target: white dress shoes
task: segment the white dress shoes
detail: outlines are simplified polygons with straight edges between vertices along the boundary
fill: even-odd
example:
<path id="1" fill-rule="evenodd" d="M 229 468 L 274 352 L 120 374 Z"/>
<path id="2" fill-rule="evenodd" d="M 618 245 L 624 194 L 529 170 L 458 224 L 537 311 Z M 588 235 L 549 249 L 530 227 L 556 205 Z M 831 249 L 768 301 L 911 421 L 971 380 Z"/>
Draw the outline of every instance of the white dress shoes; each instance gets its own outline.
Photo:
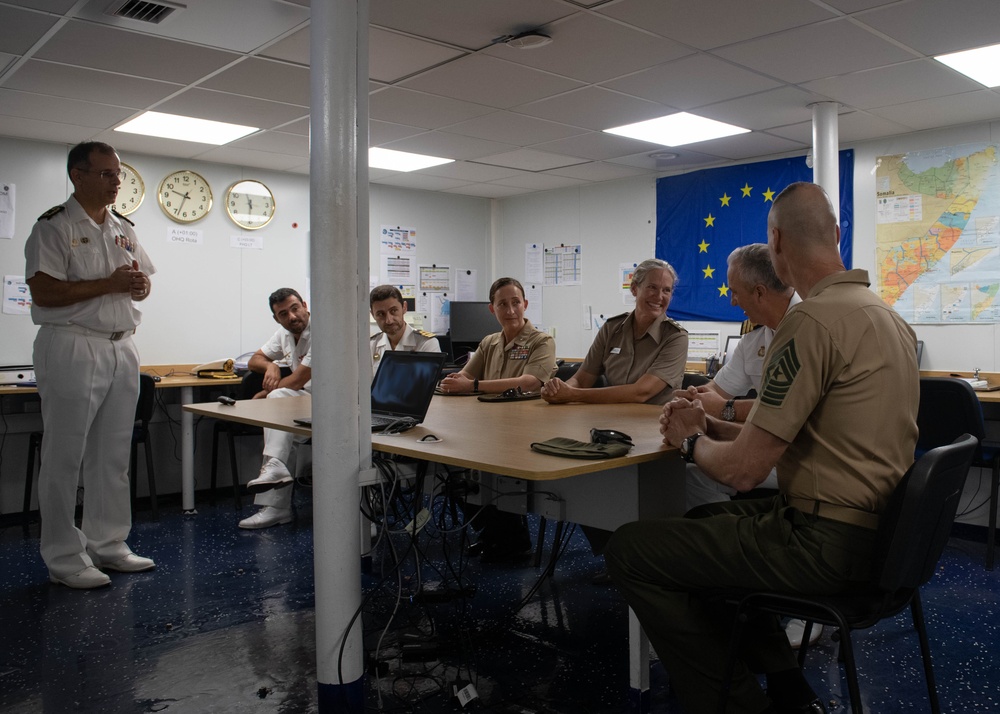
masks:
<path id="1" fill-rule="evenodd" d="M 52 583 L 61 584 L 74 589 L 92 589 L 109 585 L 112 582 L 108 576 L 93 566 L 89 566 L 76 573 L 62 578 L 50 574 L 49 578 Z"/>
<path id="2" fill-rule="evenodd" d="M 274 489 L 286 487 L 292 484 L 293 479 L 287 467 L 279 459 L 272 457 L 266 457 L 260 471 L 258 477 L 248 482 L 247 487 L 248 492 L 255 494 Z"/>
<path id="3" fill-rule="evenodd" d="M 292 514 L 291 509 L 281 509 L 270 506 L 264 506 L 258 512 L 247 518 L 240 521 L 238 525 L 243 529 L 260 529 L 288 523 L 292 521 Z"/>
<path id="4" fill-rule="evenodd" d="M 151 559 L 140 556 L 134 553 L 130 553 L 119 560 L 108 562 L 97 562 L 95 559 L 95 565 L 102 570 L 109 570 L 118 572 L 131 573 L 141 572 L 151 570 L 155 568 L 155 562 Z"/>

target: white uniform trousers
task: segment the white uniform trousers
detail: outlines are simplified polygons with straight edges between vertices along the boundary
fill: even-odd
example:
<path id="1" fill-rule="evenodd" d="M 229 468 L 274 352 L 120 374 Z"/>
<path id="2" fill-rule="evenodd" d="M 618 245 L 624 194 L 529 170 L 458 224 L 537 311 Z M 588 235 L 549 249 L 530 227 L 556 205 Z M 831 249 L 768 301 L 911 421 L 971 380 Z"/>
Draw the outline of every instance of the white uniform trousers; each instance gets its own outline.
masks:
<path id="1" fill-rule="evenodd" d="M 304 439 L 286 431 L 265 428 L 263 432 L 264 438 L 263 458 L 273 457 L 281 461 L 287 468 L 296 442 Z M 293 486 L 292 485 L 281 488 L 262 492 L 256 495 L 254 501 L 255 505 L 264 506 L 270 506 L 280 509 L 290 509 Z M 272 390 L 267 396 L 268 399 L 307 395 L 308 391 L 283 388 Z"/>
<path id="2" fill-rule="evenodd" d="M 44 431 L 38 487 L 38 497 L 41 520 L 41 555 L 53 577 L 64 578 L 95 563 L 118 560 L 131 552 L 125 543 L 131 528 L 129 461 L 138 390 L 139 356 L 131 336 L 116 341 L 43 326 L 39 329 L 34 344 L 34 367 L 40 396 Z M 82 473 L 85 500 L 81 530 L 74 523 L 78 484 Z"/>

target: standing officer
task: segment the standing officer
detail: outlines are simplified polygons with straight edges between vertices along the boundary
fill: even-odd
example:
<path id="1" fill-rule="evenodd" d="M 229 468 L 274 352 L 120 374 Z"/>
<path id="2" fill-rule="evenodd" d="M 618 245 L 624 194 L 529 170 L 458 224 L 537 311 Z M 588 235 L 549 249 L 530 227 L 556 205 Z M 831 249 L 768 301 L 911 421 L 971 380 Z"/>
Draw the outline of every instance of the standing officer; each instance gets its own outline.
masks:
<path id="1" fill-rule="evenodd" d="M 138 572 L 155 568 L 153 560 L 133 554 L 125 541 L 130 531 L 129 455 L 139 384 L 139 356 L 132 338 L 142 314 L 135 304 L 148 298 L 154 267 L 135 237 L 132 222 L 108 208 L 116 199 L 122 176 L 120 160 L 112 146 L 97 142 L 84 142 L 69 150 L 67 168 L 75 192 L 64 204 L 52 208 L 38 219 L 25 245 L 27 283 L 32 293 L 31 320 L 40 326 L 34 344 L 33 358 L 45 431 L 38 488 L 41 523 L 41 554 L 52 582 L 83 590 L 108 585 L 111 579 L 101 571 Z M 80 530 L 74 524 L 77 488 L 81 473 L 86 501 Z"/>

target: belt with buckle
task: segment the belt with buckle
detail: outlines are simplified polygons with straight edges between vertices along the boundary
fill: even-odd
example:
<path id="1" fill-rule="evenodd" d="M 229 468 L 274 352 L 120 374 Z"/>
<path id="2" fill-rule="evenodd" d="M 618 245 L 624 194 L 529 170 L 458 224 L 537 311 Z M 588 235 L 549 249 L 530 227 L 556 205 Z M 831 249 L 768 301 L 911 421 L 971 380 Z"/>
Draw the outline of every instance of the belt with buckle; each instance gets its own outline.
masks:
<path id="1" fill-rule="evenodd" d="M 817 500 L 790 496 L 786 496 L 786 504 L 802 512 L 820 517 L 866 528 L 876 530 L 879 524 L 879 514 Z"/>
<path id="2" fill-rule="evenodd" d="M 123 330 L 110 333 L 99 331 L 73 324 L 65 325 L 47 325 L 53 329 L 70 331 L 90 337 L 95 337 L 105 339 L 112 341 L 119 341 L 134 334 L 136 329 Z"/>

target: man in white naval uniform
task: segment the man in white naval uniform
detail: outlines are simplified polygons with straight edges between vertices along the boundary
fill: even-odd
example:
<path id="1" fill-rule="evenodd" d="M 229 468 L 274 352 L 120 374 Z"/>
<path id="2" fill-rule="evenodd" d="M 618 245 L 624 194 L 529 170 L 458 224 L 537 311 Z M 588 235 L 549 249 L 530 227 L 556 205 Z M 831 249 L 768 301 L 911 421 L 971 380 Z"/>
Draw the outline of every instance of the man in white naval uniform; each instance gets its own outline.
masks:
<path id="1" fill-rule="evenodd" d="M 307 306 L 297 291 L 290 288 L 281 288 L 268 296 L 273 318 L 282 327 L 250 358 L 248 366 L 252 371 L 263 374 L 263 389 L 254 398 L 281 398 L 311 393 L 311 331 Z M 264 429 L 263 463 L 258 477 L 248 482 L 247 489 L 255 495 L 255 504 L 261 506 L 257 513 L 239 522 L 239 527 L 245 529 L 259 529 L 290 522 L 292 518 L 291 501 L 293 480 L 287 465 L 296 442 L 292 433 L 274 429 Z M 280 364 L 290 365 L 292 371 L 288 376 L 282 377 Z"/>
<path id="2" fill-rule="evenodd" d="M 51 581 L 82 590 L 108 585 L 111 579 L 102 571 L 137 572 L 155 568 L 153 560 L 132 553 L 126 542 L 131 526 L 129 460 L 139 383 L 139 356 L 132 338 L 142 314 L 135 304 L 149 297 L 154 266 L 139 244 L 130 221 L 108 208 L 116 199 L 122 176 L 120 159 L 111 145 L 88 141 L 69 150 L 67 168 L 74 190 L 70 199 L 40 216 L 25 244 L 25 274 L 32 297 L 31 318 L 39 327 L 32 351 L 44 429 L 38 487 L 41 527 L 40 550 Z M 82 474 L 85 502 L 81 529 L 74 525 L 77 489 Z"/>
<path id="3" fill-rule="evenodd" d="M 384 352 L 388 350 L 416 351 L 421 352 L 441 352 L 437 338 L 433 334 L 422 331 L 416 331 L 403 320 L 407 309 L 405 301 L 397 288 L 390 285 L 381 285 L 373 289 L 370 294 L 370 309 L 380 331 L 370 337 L 370 343 L 372 362 L 372 377 L 377 370 Z"/>

